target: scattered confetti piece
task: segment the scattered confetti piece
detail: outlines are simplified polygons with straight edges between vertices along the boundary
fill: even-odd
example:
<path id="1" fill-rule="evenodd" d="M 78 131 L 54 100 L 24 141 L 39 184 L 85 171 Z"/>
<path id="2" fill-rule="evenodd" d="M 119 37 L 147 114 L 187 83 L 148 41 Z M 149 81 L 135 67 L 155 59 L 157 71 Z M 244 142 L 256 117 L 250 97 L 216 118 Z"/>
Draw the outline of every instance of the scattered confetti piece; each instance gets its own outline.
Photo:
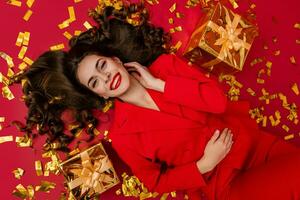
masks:
<path id="1" fill-rule="evenodd" d="M 87 30 L 93 28 L 91 24 L 87 21 L 85 21 L 83 25 L 84 25 L 84 26 Z"/>
<path id="2" fill-rule="evenodd" d="M 18 184 L 16 187 L 17 190 L 15 190 L 13 191 L 13 195 L 15 195 L 17 197 L 24 199 L 26 199 L 29 195 L 26 189 L 22 184 Z"/>
<path id="3" fill-rule="evenodd" d="M 31 10 L 27 10 L 27 11 L 23 17 L 24 20 L 27 21 L 28 21 L 33 13 Z"/>
<path id="4" fill-rule="evenodd" d="M 287 132 L 289 132 L 289 127 L 286 125 L 282 125 L 282 128 Z"/>
<path id="5" fill-rule="evenodd" d="M 296 39 L 296 44 L 300 44 L 300 39 Z"/>
<path id="6" fill-rule="evenodd" d="M 15 142 L 16 142 L 18 147 L 28 147 L 32 146 L 32 139 L 28 137 L 29 136 L 25 134 L 23 137 L 16 136 L 18 137 L 15 138 Z"/>
<path id="7" fill-rule="evenodd" d="M 41 181 L 41 185 L 35 187 L 35 191 L 38 191 L 49 192 L 50 190 L 55 188 L 56 184 L 51 182 L 45 181 Z"/>
<path id="8" fill-rule="evenodd" d="M 284 138 L 284 140 L 289 140 L 294 138 L 294 134 L 289 134 L 291 135 L 286 135 Z"/>
<path id="9" fill-rule="evenodd" d="M 26 64 L 31 65 L 33 64 L 33 61 L 29 58 L 25 56 L 25 58 L 23 60 Z"/>
<path id="10" fill-rule="evenodd" d="M 20 179 L 21 179 L 22 175 L 23 177 L 24 171 L 22 168 L 18 168 L 14 170 L 13 171 L 12 173 L 14 174 L 15 178 Z"/>
<path id="11" fill-rule="evenodd" d="M 273 53 L 273 55 L 277 56 L 280 55 L 281 51 L 279 50 L 275 50 Z"/>
<path id="12" fill-rule="evenodd" d="M 26 5 L 30 8 L 31 8 L 35 0 L 27 0 Z"/>
<path id="13" fill-rule="evenodd" d="M 72 35 L 68 32 L 66 30 L 63 34 L 69 41 L 72 37 Z"/>
<path id="14" fill-rule="evenodd" d="M 174 3 L 169 9 L 169 10 L 172 14 L 176 9 L 176 3 Z"/>
<path id="15" fill-rule="evenodd" d="M 13 5 L 19 7 L 21 7 L 22 3 L 21 1 L 17 0 L 10 0 L 6 2 L 11 5 Z"/>
<path id="16" fill-rule="evenodd" d="M 299 29 L 300 29 L 300 23 L 295 23 L 294 26 L 294 28 Z"/>
<path id="17" fill-rule="evenodd" d="M 59 43 L 61 44 L 51 46 L 50 49 L 52 51 L 60 50 L 65 48 L 64 44 L 63 43 Z"/>
<path id="18" fill-rule="evenodd" d="M 13 136 L 1 136 L 0 139 L 0 144 L 7 142 L 13 141 Z"/>
<path id="19" fill-rule="evenodd" d="M 42 166 L 42 165 L 41 161 L 37 160 L 39 161 L 35 161 L 35 168 L 37 176 L 39 176 L 43 175 Z"/>
<path id="20" fill-rule="evenodd" d="M 299 95 L 299 91 L 297 83 L 295 83 L 291 86 L 293 87 L 291 88 L 293 92 L 297 95 Z"/>
<path id="21" fill-rule="evenodd" d="M 27 47 L 26 46 L 22 46 L 20 51 L 18 55 L 19 60 L 20 59 L 23 59 L 25 54 L 27 50 Z"/>
<path id="22" fill-rule="evenodd" d="M 174 22 L 173 18 L 169 18 L 168 22 L 170 23 L 168 24 L 173 24 Z"/>
<path id="23" fill-rule="evenodd" d="M 253 66 L 264 61 L 263 60 L 262 58 L 256 58 L 249 64 L 252 66 Z"/>
<path id="24" fill-rule="evenodd" d="M 236 1 L 234 0 L 229 0 L 229 1 L 232 5 L 234 9 L 238 8 L 239 7 Z"/>
<path id="25" fill-rule="evenodd" d="M 256 96 L 255 90 L 254 92 L 253 89 L 249 88 L 248 87 L 246 91 L 252 96 Z"/>
<path id="26" fill-rule="evenodd" d="M 296 65 L 296 60 L 294 56 L 291 56 L 290 58 L 290 62 L 295 65 Z"/>
<path id="27" fill-rule="evenodd" d="M 4 86 L 3 88 L 2 86 L 2 93 L 3 97 L 9 100 L 11 100 L 15 98 L 8 86 Z"/>

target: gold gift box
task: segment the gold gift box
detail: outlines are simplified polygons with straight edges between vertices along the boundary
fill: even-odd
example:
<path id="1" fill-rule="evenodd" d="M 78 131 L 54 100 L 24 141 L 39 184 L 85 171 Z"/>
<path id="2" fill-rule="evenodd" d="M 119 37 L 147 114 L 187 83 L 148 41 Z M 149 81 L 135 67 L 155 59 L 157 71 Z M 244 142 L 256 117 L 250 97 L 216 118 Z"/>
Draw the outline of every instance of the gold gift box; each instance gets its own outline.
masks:
<path id="1" fill-rule="evenodd" d="M 74 198 L 78 199 L 82 199 L 84 196 L 84 199 L 90 199 L 102 193 L 116 185 L 120 182 L 111 162 L 108 157 L 101 143 L 99 143 L 65 161 L 60 164 L 60 169 L 63 173 L 67 181 L 67 185 Z"/>
<path id="2" fill-rule="evenodd" d="M 242 71 L 244 63 L 254 39 L 258 34 L 258 30 L 256 26 L 247 21 L 239 15 L 228 9 L 220 3 L 218 3 L 211 9 L 208 12 L 199 22 L 191 37 L 186 49 L 184 52 L 184 56 L 194 63 L 218 75 L 231 73 L 239 71 Z"/>

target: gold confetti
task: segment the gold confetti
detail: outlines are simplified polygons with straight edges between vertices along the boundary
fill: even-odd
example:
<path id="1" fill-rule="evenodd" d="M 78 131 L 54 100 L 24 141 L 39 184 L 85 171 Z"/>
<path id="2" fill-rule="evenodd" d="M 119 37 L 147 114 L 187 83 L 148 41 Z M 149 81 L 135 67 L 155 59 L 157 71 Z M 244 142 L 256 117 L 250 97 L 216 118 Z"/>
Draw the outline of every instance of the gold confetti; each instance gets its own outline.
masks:
<path id="1" fill-rule="evenodd" d="M 280 122 L 281 116 L 279 111 L 277 110 L 275 113 L 276 121 L 273 116 L 274 115 L 270 115 L 269 118 L 270 121 L 272 126 L 277 126 Z"/>
<path id="2" fill-rule="evenodd" d="M 23 45 L 24 45 L 28 46 L 30 37 L 30 32 L 24 32 Z"/>
<path id="3" fill-rule="evenodd" d="M 22 3 L 21 1 L 15 0 L 11 0 L 7 1 L 8 4 L 13 5 L 19 7 L 21 7 Z"/>
<path id="4" fill-rule="evenodd" d="M 22 177 L 24 173 L 24 170 L 22 168 L 18 168 L 14 170 L 13 171 L 12 173 L 14 174 L 15 178 L 20 179 L 21 179 L 21 175 Z"/>
<path id="5" fill-rule="evenodd" d="M 291 88 L 293 92 L 297 95 L 299 95 L 299 91 L 297 83 L 295 83 L 291 86 L 293 87 Z"/>
<path id="6" fill-rule="evenodd" d="M 27 68 L 27 64 L 24 62 L 23 62 L 19 64 L 18 68 L 21 70 L 25 70 Z"/>
<path id="7" fill-rule="evenodd" d="M 24 34 L 23 32 L 19 32 L 16 42 L 16 46 L 20 46 L 19 47 L 21 46 L 23 42 Z"/>
<path id="8" fill-rule="evenodd" d="M 262 84 L 266 83 L 265 82 L 265 80 L 260 78 L 257 78 L 257 83 Z"/>
<path id="9" fill-rule="evenodd" d="M 69 20 L 66 20 L 64 21 L 60 24 L 58 25 L 59 29 L 63 29 L 69 26 L 70 24 Z"/>
<path id="10" fill-rule="evenodd" d="M 252 3 L 250 6 L 251 10 L 252 9 L 256 8 L 256 4 Z"/>
<path id="11" fill-rule="evenodd" d="M 33 12 L 31 10 L 27 10 L 27 11 L 24 16 L 23 19 L 26 21 L 28 21 L 31 16 Z"/>
<path id="12" fill-rule="evenodd" d="M 287 132 L 289 132 L 289 127 L 286 125 L 282 125 L 282 128 Z"/>
<path id="13" fill-rule="evenodd" d="M 176 191 L 174 191 L 170 193 L 171 195 L 171 197 L 176 198 Z"/>
<path id="14" fill-rule="evenodd" d="M 253 66 L 264 61 L 263 60 L 262 58 L 257 58 L 253 60 L 250 64 L 252 66 Z"/>
<path id="15" fill-rule="evenodd" d="M 35 0 L 27 0 L 26 5 L 30 8 L 31 8 Z"/>
<path id="16" fill-rule="evenodd" d="M 300 23 L 295 23 L 294 26 L 294 28 L 299 29 L 300 29 Z"/>
<path id="17" fill-rule="evenodd" d="M 7 142 L 13 141 L 13 136 L 1 136 L 0 139 L 0 144 Z"/>
<path id="18" fill-rule="evenodd" d="M 176 13 L 176 17 L 179 18 L 183 18 L 184 16 L 184 14 L 177 12 Z"/>
<path id="19" fill-rule="evenodd" d="M 0 123 L 4 122 L 5 121 L 5 117 L 0 117 Z"/>
<path id="20" fill-rule="evenodd" d="M 174 22 L 173 18 L 169 18 L 168 22 L 170 23 L 168 24 L 173 24 Z"/>
<path id="21" fill-rule="evenodd" d="M 22 47 L 18 55 L 19 60 L 20 59 L 23 59 L 25 54 L 27 50 L 27 47 L 23 46 Z"/>
<path id="22" fill-rule="evenodd" d="M 74 3 L 77 3 L 83 1 L 81 0 L 74 0 Z"/>
<path id="23" fill-rule="evenodd" d="M 289 134 L 291 135 L 286 135 L 284 138 L 284 140 L 289 140 L 294 138 L 294 134 Z"/>
<path id="24" fill-rule="evenodd" d="M 246 91 L 252 96 L 256 96 L 255 90 L 254 92 L 253 89 L 249 88 L 248 87 Z"/>
<path id="25" fill-rule="evenodd" d="M 178 31 L 182 31 L 182 27 L 180 26 L 178 26 L 174 28 L 176 29 L 174 30 Z"/>
<path id="26" fill-rule="evenodd" d="M 75 37 L 76 36 L 80 35 L 82 31 L 78 30 L 75 30 L 74 33 Z"/>
<path id="27" fill-rule="evenodd" d="M 2 93 L 3 97 L 9 100 L 11 100 L 15 98 L 11 91 L 8 87 L 9 86 L 6 86 L 2 87 Z"/>
<path id="28" fill-rule="evenodd" d="M 64 44 L 63 43 L 59 43 L 61 44 L 51 46 L 50 49 L 52 51 L 60 50 L 65 48 Z"/>
<path id="29" fill-rule="evenodd" d="M 25 56 L 26 57 L 22 60 L 29 65 L 32 65 L 33 63 L 33 61 L 29 58 Z"/>
<path id="30" fill-rule="evenodd" d="M 272 67 L 272 62 L 271 61 L 267 61 L 266 64 L 267 67 L 270 68 Z"/>
<path id="31" fill-rule="evenodd" d="M 280 55 L 281 51 L 279 50 L 275 50 L 273 53 L 273 55 L 277 56 Z"/>
<path id="32" fill-rule="evenodd" d="M 173 28 L 172 28 L 168 31 L 171 33 L 175 33 L 175 29 Z"/>
<path id="33" fill-rule="evenodd" d="M 72 35 L 68 32 L 66 30 L 63 34 L 69 41 L 72 37 Z"/>
<path id="34" fill-rule="evenodd" d="M 38 191 L 49 192 L 50 190 L 55 188 L 56 184 L 51 182 L 45 181 L 41 181 L 41 185 L 35 187 L 35 191 Z"/>
<path id="35" fill-rule="evenodd" d="M 74 8 L 73 6 L 69 6 L 68 8 L 69 16 L 69 22 L 72 22 L 76 20 Z"/>
<path id="36" fill-rule="evenodd" d="M 272 39 L 273 43 L 277 43 L 278 39 L 276 36 L 273 36 Z"/>
<path id="37" fill-rule="evenodd" d="M 182 42 L 181 41 L 177 41 L 177 42 L 174 47 L 173 45 L 171 48 L 173 52 L 179 51 L 177 50 L 182 46 Z"/>
<path id="38" fill-rule="evenodd" d="M 176 3 L 174 3 L 169 9 L 169 10 L 172 14 L 176 9 Z"/>
<path id="39" fill-rule="evenodd" d="M 16 141 L 18 147 L 28 147 L 32 146 L 32 140 L 33 139 L 29 138 L 29 136 L 25 134 L 23 137 L 21 137 L 17 136 L 15 140 L 15 143 Z"/>
<path id="40" fill-rule="evenodd" d="M 296 44 L 300 44 L 300 39 L 296 39 Z"/>
<path id="41" fill-rule="evenodd" d="M 92 28 L 92 25 L 87 21 L 85 21 L 83 25 L 84 25 L 84 27 L 88 30 Z"/>
<path id="42" fill-rule="evenodd" d="M 37 176 L 39 176 L 43 175 L 42 166 L 41 161 L 37 160 L 39 161 L 35 161 L 35 168 Z"/>
<path id="43" fill-rule="evenodd" d="M 14 65 L 13 60 L 12 59 L 9 55 L 5 53 L 0 51 L 0 55 L 4 60 L 5 58 L 7 64 L 11 69 Z"/>
<path id="44" fill-rule="evenodd" d="M 239 7 L 236 1 L 234 0 L 229 0 L 233 7 L 235 9 Z"/>
<path id="45" fill-rule="evenodd" d="M 28 197 L 28 193 L 26 189 L 22 184 L 18 184 L 16 187 L 17 190 L 15 190 L 13 191 L 13 195 L 15 195 L 17 197 L 24 199 Z"/>
<path id="46" fill-rule="evenodd" d="M 291 56 L 290 58 L 290 62 L 295 65 L 296 65 L 296 60 L 294 56 Z"/>
<path id="47" fill-rule="evenodd" d="M 34 195 L 34 187 L 32 185 L 28 185 L 27 187 L 28 197 L 30 200 L 33 199 Z"/>

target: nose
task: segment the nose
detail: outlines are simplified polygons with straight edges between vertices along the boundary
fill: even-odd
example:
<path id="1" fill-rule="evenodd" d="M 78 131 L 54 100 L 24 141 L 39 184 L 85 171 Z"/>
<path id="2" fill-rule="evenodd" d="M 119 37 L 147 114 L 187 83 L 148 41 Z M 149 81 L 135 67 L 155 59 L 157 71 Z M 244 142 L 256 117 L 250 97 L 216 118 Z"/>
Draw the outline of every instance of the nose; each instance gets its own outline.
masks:
<path id="1" fill-rule="evenodd" d="M 100 71 L 99 76 L 105 83 L 105 84 L 109 83 L 110 79 L 110 73 L 108 72 L 103 72 L 101 73 Z"/>

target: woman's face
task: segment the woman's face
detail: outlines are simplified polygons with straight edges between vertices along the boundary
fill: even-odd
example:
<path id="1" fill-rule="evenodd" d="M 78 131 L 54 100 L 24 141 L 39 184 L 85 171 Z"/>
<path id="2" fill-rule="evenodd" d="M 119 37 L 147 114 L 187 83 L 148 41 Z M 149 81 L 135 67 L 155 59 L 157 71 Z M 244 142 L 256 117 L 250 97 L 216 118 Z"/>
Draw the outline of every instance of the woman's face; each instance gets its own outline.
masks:
<path id="1" fill-rule="evenodd" d="M 86 55 L 78 65 L 77 76 L 81 84 L 85 85 L 89 89 L 99 95 L 105 98 L 114 97 L 118 97 L 127 91 L 129 87 L 130 83 L 129 79 L 129 75 L 120 60 L 116 57 L 107 57 L 96 55 Z"/>

